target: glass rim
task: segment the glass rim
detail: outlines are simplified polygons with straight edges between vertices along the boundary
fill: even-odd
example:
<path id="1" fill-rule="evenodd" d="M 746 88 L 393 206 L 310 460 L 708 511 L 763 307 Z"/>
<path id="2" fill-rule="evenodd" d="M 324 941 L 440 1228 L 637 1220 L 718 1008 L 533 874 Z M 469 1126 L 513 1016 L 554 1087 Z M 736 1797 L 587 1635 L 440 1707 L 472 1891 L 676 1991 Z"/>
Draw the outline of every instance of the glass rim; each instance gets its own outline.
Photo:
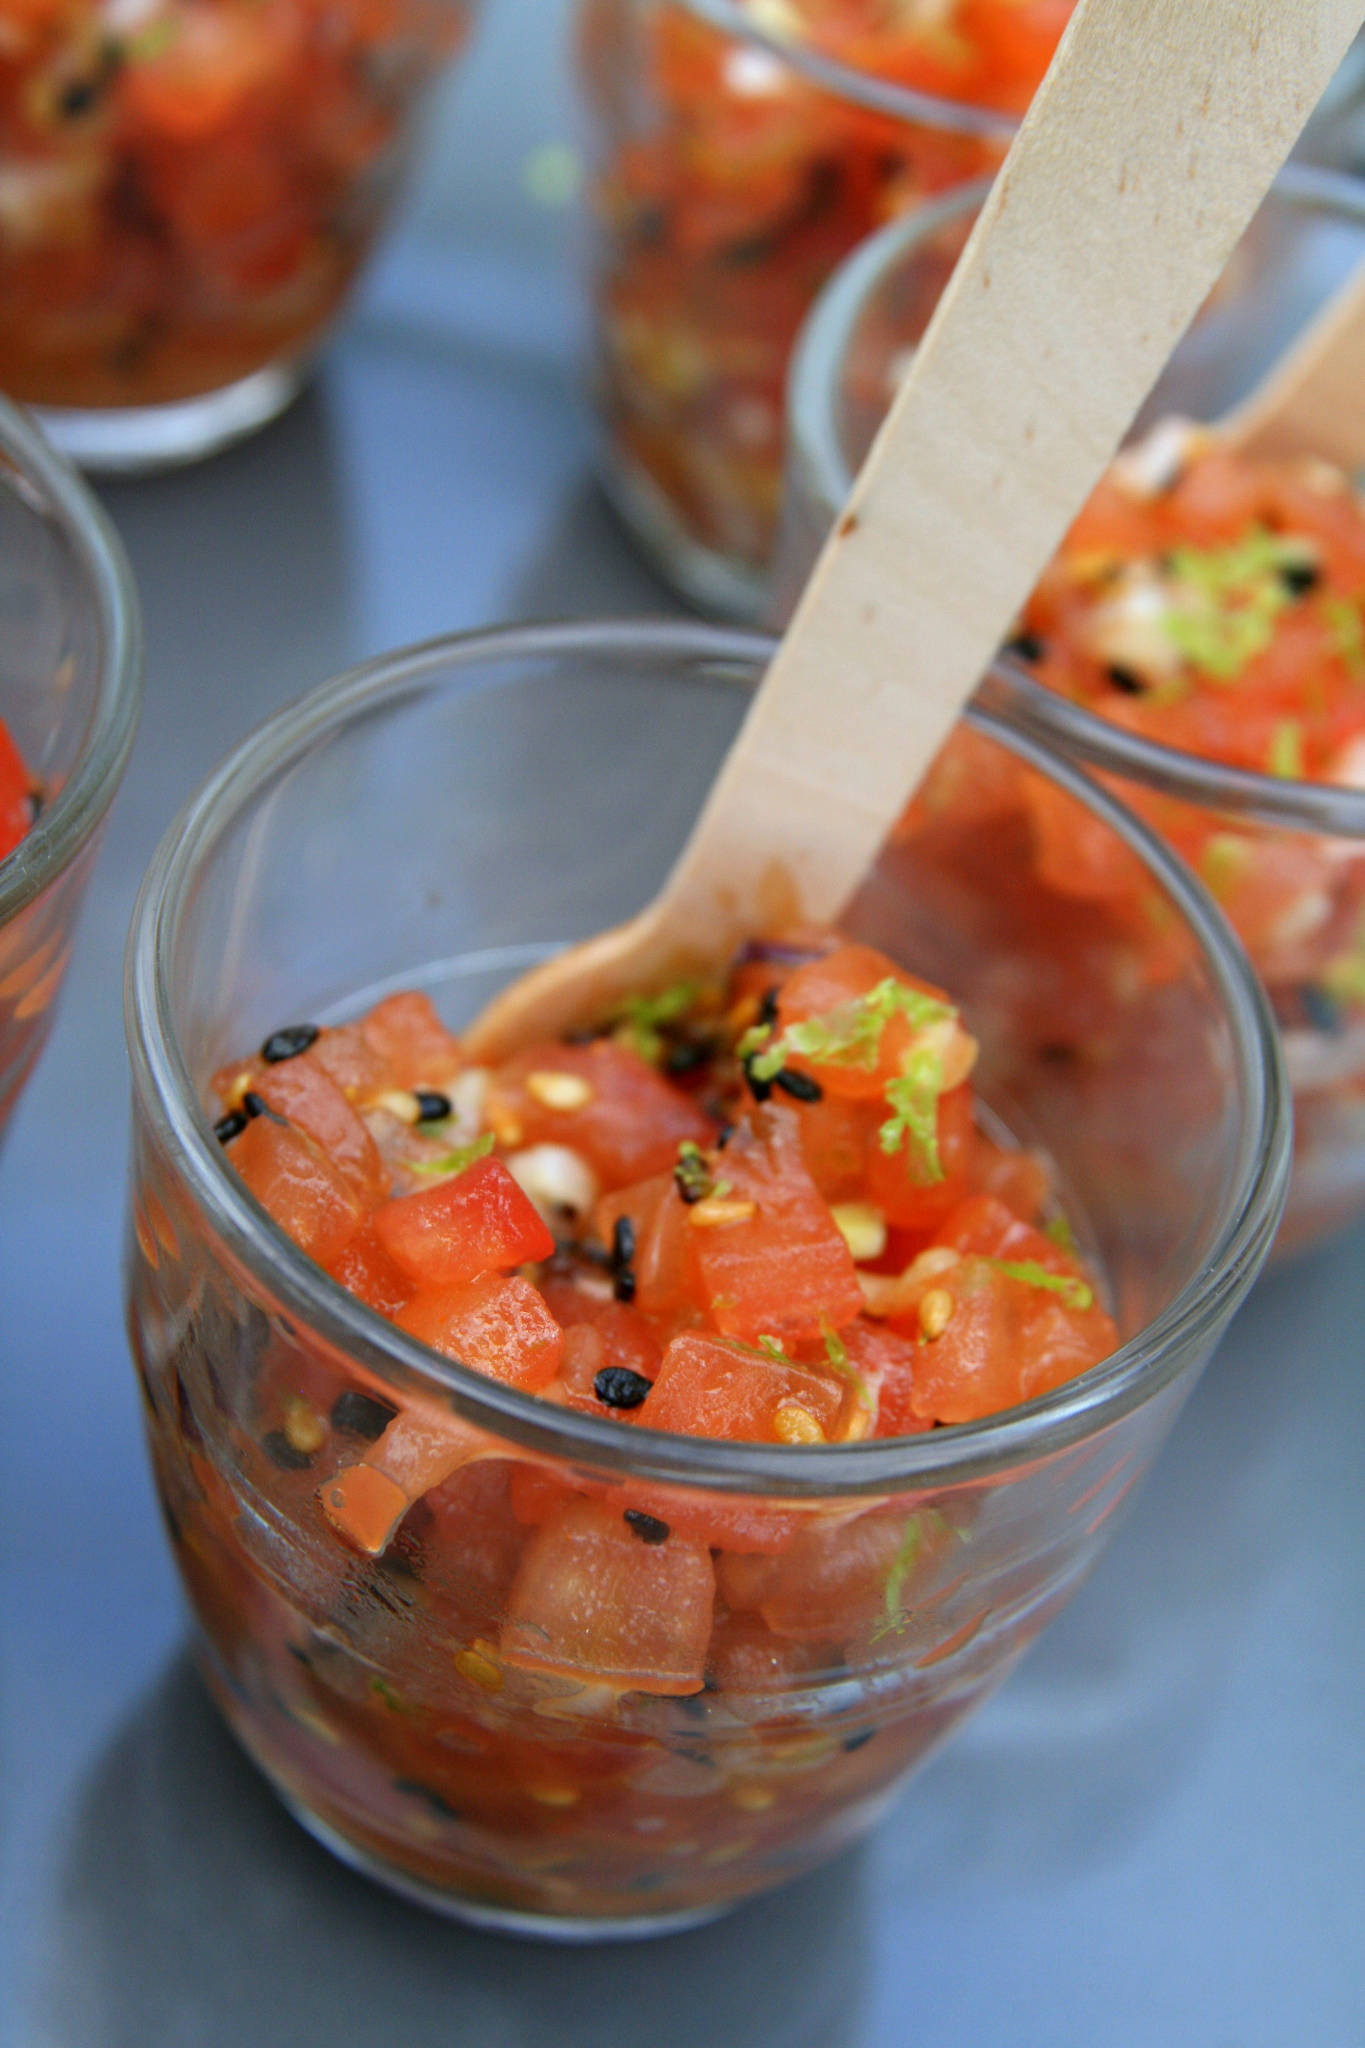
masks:
<path id="1" fill-rule="evenodd" d="M 1365 839 L 1365 791 L 1344 785 L 1283 778 L 1221 763 L 1127 731 L 1039 683 L 1006 650 L 983 689 L 983 702 L 992 703 L 1002 673 L 1008 672 L 1012 713 L 1026 729 L 1093 767 L 1131 779 L 1161 793 L 1273 828 Z M 847 497 L 854 478 L 841 447 L 836 412 L 841 374 L 857 325 L 873 295 L 924 240 L 981 207 L 992 181 L 978 178 L 902 215 L 866 239 L 836 269 L 815 302 L 798 337 L 789 368 L 787 410 L 790 460 L 834 515 Z M 1308 211 L 1336 215 L 1365 226 L 1365 179 L 1311 165 L 1289 165 L 1278 175 L 1268 198 Z"/>
<path id="2" fill-rule="evenodd" d="M 343 726 L 441 686 L 461 688 L 461 670 L 531 658 L 636 656 L 646 661 L 677 659 L 761 671 L 776 644 L 767 635 L 691 622 L 625 620 L 534 625 L 449 635 L 379 657 L 322 685 L 257 728 L 192 796 L 164 836 L 142 885 L 128 938 L 125 1016 L 135 1095 L 166 1155 L 217 1241 L 263 1296 L 329 1348 L 388 1381 L 434 1388 L 460 1418 L 534 1453 L 637 1479 L 776 1500 L 855 1498 L 977 1481 L 1087 1438 L 1149 1400 L 1180 1374 L 1190 1349 L 1211 1338 L 1250 1286 L 1279 1223 L 1291 1164 L 1288 1095 L 1279 1042 L 1266 999 L 1222 915 L 1178 861 L 1113 797 L 997 709 L 970 709 L 969 722 L 1047 775 L 1109 824 L 1140 857 L 1190 929 L 1228 1018 L 1244 1109 L 1223 1223 L 1211 1252 L 1154 1321 L 1080 1379 L 1000 1416 L 907 1438 L 811 1448 L 734 1443 L 632 1428 L 559 1408 L 435 1354 L 354 1298 L 309 1260 L 255 1201 L 226 1161 L 173 1036 L 170 989 L 180 922 L 223 835 L 259 792 Z"/>
<path id="3" fill-rule="evenodd" d="M 86 577 L 99 630 L 100 658 L 95 697 L 85 734 L 69 773 L 14 851 L 0 864 L 0 924 L 7 923 L 36 899 L 70 865 L 101 824 L 119 784 L 136 733 L 141 697 L 143 648 L 140 606 L 129 562 L 112 523 L 76 471 L 52 449 L 32 422 L 14 405 L 0 397 L 0 461 L 32 511 L 57 523 Z"/>
<path id="4" fill-rule="evenodd" d="M 767 52 L 826 92 L 871 111 L 905 123 L 930 126 L 944 131 L 1009 144 L 1023 117 L 894 83 L 810 48 L 754 20 L 740 0 L 677 0 L 684 10 L 717 31 Z"/>

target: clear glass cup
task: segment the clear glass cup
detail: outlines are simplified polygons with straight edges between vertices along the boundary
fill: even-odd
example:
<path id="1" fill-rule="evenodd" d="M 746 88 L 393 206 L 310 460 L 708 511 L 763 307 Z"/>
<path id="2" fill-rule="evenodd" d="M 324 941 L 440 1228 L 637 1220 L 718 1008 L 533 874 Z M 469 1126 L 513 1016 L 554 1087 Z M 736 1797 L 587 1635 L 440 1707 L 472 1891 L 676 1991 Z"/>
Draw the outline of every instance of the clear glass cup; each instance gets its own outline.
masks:
<path id="1" fill-rule="evenodd" d="M 141 634 L 137 599 L 122 547 L 93 497 L 18 411 L 0 399 L 0 715 L 34 776 L 42 801 L 35 823 L 0 865 L 0 1131 L 4 1126 L 47 1035 L 104 819 L 125 765 L 136 727 L 141 685 Z"/>
<path id="2" fill-rule="evenodd" d="M 1026 907 L 989 837 L 948 809 L 899 835 L 854 905 L 849 926 L 956 991 L 982 1040 L 981 1085 L 989 1115 L 1055 1160 L 1062 1198 L 1102 1274 L 1125 1341 L 1106 1364 L 1028 1406 L 961 1429 L 816 1451 L 702 1440 L 603 1422 L 527 1396 L 431 1353 L 336 1286 L 275 1227 L 231 1170 L 203 1104 L 209 1073 L 286 1021 L 342 1019 L 394 987 L 424 987 L 456 1028 L 521 966 L 634 910 L 671 865 L 771 648 L 763 638 L 698 626 L 626 623 L 518 629 L 431 643 L 346 675 L 272 720 L 238 750 L 181 815 L 149 870 L 131 934 L 126 1003 L 135 1102 L 127 1297 L 153 1462 L 208 1684 L 238 1737 L 303 1824 L 347 1861 L 430 1906 L 480 1922 L 571 1939 L 660 1931 L 705 1918 L 828 1857 L 878 1817 L 905 1772 L 994 1684 L 1082 1578 L 1259 1266 L 1278 1222 L 1289 1150 L 1278 1049 L 1264 1000 L 1216 909 L 1122 808 L 992 714 L 970 715 L 985 755 L 1034 776 L 1140 871 L 1168 946 L 1160 977 L 1133 978 L 1124 936 L 1053 919 L 1043 895 Z M 484 1456 L 420 1501 L 377 1561 L 340 1548 L 316 1494 L 397 1403 L 471 1427 Z M 626 1599 L 625 1633 L 658 1623 L 646 1677 L 585 1618 L 573 1669 L 536 1670 L 535 1601 L 575 1594 L 574 1530 L 616 1531 L 627 1508 L 668 1523 L 646 1609 Z M 673 1677 L 669 1631 L 702 1630 L 707 1688 Z M 582 1496 L 546 1522 L 544 1481 Z M 1057 1046 L 1084 1021 L 1088 1042 L 1070 1059 Z"/>
<path id="3" fill-rule="evenodd" d="M 145 0 L 30 0 L 6 11 L 0 54 L 0 388 L 41 410 L 45 429 L 62 451 L 91 468 L 132 472 L 192 460 L 255 430 L 287 405 L 392 206 L 425 89 L 464 37 L 474 0 Z"/>
<path id="4" fill-rule="evenodd" d="M 1270 993 L 1283 1035 L 1296 1108 L 1296 1165 L 1280 1250 L 1318 1241 L 1365 1210 L 1365 789 L 1302 782 L 1235 769 L 1135 738 L 1016 672 L 1014 701 L 1029 729 L 1111 777 L 1128 802 L 1192 863 L 1237 928 Z M 786 491 L 773 609 L 780 615 L 792 604 L 881 419 L 985 192 L 980 186 L 949 195 L 868 241 L 831 281 L 808 322 L 793 359 Z M 1284 172 L 1134 425 L 1136 437 L 1164 417 L 1215 420 L 1248 392 L 1365 254 L 1365 181 L 1297 165 Z M 1040 857 L 1058 865 L 1056 849 L 1040 841 Z M 1075 887 L 1088 888 L 1084 864 L 1075 865 Z"/>

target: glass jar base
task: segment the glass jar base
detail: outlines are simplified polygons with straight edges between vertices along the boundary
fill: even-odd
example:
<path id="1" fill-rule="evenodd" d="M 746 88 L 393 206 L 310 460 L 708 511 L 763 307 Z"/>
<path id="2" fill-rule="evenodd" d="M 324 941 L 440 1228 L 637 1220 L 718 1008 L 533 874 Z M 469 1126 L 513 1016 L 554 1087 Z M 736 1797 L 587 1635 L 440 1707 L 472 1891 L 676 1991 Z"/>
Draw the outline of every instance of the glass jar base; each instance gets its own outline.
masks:
<path id="1" fill-rule="evenodd" d="M 319 1843 L 350 1868 L 408 1900 L 443 1917 L 490 1931 L 564 1945 L 646 1940 L 682 1932 L 711 1923 L 745 1901 L 736 1898 L 716 1905 L 648 1916 L 595 1917 L 562 1916 L 500 1907 L 438 1889 L 393 1869 L 346 1838 L 275 1784 L 273 1788 L 295 1820 Z"/>
<path id="2" fill-rule="evenodd" d="M 214 392 L 166 404 L 86 409 L 35 406 L 34 413 L 51 444 L 87 472 L 112 476 L 148 474 L 174 469 L 215 453 L 253 434 L 283 411 L 299 392 L 307 371 L 303 361 L 271 365 Z"/>
<path id="3" fill-rule="evenodd" d="M 605 448 L 599 461 L 599 476 L 607 498 L 650 564 L 688 605 L 704 615 L 746 624 L 762 624 L 768 615 L 769 597 L 767 576 L 699 543 L 688 531 L 664 493 L 646 473 L 611 448 Z"/>

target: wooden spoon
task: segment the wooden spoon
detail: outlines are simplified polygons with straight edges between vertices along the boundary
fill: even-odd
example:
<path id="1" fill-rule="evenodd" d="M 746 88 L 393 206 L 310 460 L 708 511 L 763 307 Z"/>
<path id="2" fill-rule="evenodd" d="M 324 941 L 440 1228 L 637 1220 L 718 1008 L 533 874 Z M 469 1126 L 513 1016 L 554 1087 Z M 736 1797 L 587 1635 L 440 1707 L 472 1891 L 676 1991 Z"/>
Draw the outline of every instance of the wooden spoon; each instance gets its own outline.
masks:
<path id="1" fill-rule="evenodd" d="M 1253 393 L 1215 425 L 1218 437 L 1251 457 L 1275 457 L 1315 454 L 1350 473 L 1365 466 L 1365 259 L 1317 315 L 1296 344 L 1281 357 Z"/>
<path id="2" fill-rule="evenodd" d="M 659 897 L 627 924 L 566 950 L 502 991 L 467 1035 L 474 1056 L 488 1060 L 523 1042 L 601 1020 L 627 994 L 724 963 L 738 941 L 782 923 L 837 920 L 1178 340 L 1211 287 L 1365 16 L 1365 0 L 1318 0 L 1308 9 L 1273 0 L 1080 0 L 1069 27 L 693 832 Z"/>

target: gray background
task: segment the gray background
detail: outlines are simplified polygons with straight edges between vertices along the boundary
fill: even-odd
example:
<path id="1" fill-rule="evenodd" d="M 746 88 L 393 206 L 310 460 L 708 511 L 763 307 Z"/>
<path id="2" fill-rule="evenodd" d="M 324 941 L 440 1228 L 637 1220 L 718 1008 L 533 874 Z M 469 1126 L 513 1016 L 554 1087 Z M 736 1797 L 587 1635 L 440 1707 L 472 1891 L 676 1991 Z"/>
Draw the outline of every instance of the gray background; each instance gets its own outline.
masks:
<path id="1" fill-rule="evenodd" d="M 1363 2048 L 1365 2031 L 1365 1233 L 1265 1280 L 1208 1372 L 1157 1471 L 1094 1577 L 1004 1690 L 915 1782 L 866 1850 L 707 1931 L 641 1947 L 560 1953 L 468 1932 L 417 1913 L 336 1866 L 284 1816 L 217 1726 L 183 1660 L 178 1600 L 150 1494 L 120 1323 L 118 1260 L 127 1118 L 118 993 L 123 936 L 139 875 L 174 808 L 228 745 L 277 704 L 360 656 L 437 631 L 513 616 L 661 609 L 667 600 L 624 545 L 591 482 L 591 425 L 579 390 L 582 318 L 563 218 L 533 204 L 520 182 L 527 152 L 571 133 L 559 0 L 493 0 L 475 48 L 437 107 L 427 157 L 401 225 L 305 400 L 258 440 L 194 472 L 105 491 L 146 600 L 150 674 L 143 728 L 103 853 L 56 1034 L 10 1132 L 0 1182 L 0 2040 L 15 2048 L 352 2048 L 610 2043 L 610 2048 L 966 2048 Z"/>

